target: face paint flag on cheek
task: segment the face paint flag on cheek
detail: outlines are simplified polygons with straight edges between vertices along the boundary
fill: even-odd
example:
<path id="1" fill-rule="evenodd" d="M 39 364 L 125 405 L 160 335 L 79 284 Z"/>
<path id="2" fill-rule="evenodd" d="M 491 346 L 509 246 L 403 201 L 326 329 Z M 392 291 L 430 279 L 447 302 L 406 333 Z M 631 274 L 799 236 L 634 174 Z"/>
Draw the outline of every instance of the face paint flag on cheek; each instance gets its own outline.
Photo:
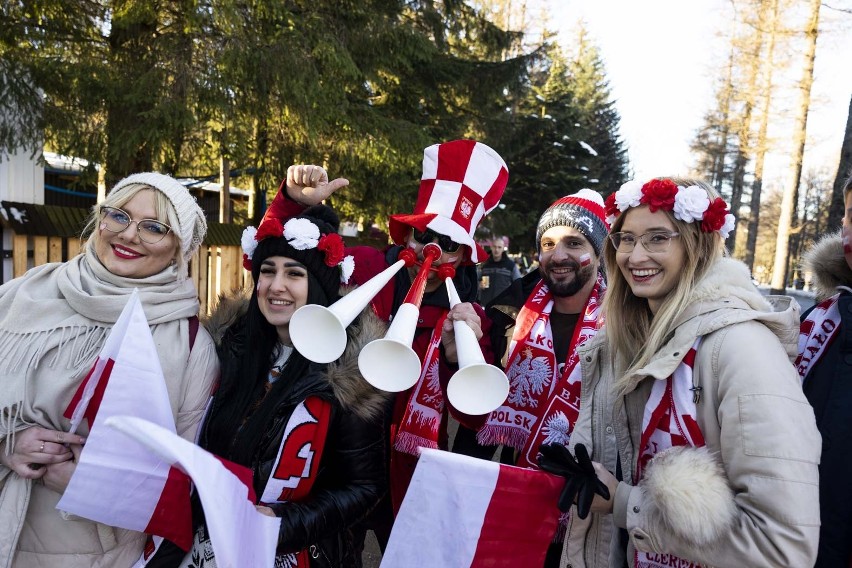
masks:
<path id="1" fill-rule="evenodd" d="M 848 254 L 852 253 L 852 244 L 850 244 L 850 237 L 848 228 L 844 227 L 842 231 L 842 242 L 844 254 Z"/>
<path id="2" fill-rule="evenodd" d="M 579 259 L 581 268 L 582 267 L 590 266 L 591 262 L 591 256 L 589 253 L 585 253 L 581 255 Z"/>

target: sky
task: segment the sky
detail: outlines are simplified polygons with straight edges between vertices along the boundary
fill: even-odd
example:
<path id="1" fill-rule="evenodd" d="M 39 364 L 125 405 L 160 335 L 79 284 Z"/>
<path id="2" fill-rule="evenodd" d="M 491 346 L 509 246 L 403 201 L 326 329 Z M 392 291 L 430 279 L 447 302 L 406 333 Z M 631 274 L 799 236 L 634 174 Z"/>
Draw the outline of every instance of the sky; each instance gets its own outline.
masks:
<path id="1" fill-rule="evenodd" d="M 718 33 L 729 19 L 731 2 L 724 0 L 539 0 L 546 7 L 545 26 L 560 33 L 560 42 L 566 46 L 579 20 L 583 20 L 601 51 L 616 107 L 621 116 L 621 134 L 626 142 L 636 178 L 686 174 L 694 163 L 688 147 L 703 122 L 703 115 L 713 107 L 714 86 L 727 55 L 727 46 Z M 821 29 L 831 30 L 819 35 L 804 168 L 825 168 L 832 181 L 836 172 L 852 91 L 852 15 L 826 9 L 824 5 L 821 11 Z M 772 174 L 782 177 L 789 169 L 789 150 L 767 159 L 767 182 L 772 183 Z M 784 123 L 783 116 L 773 122 L 774 136 L 779 141 L 790 140 L 790 126 Z M 851 0 L 836 0 L 836 6 L 852 8 Z M 790 65 L 799 70 L 803 58 L 799 55 Z M 781 103 L 794 107 L 796 95 Z"/>

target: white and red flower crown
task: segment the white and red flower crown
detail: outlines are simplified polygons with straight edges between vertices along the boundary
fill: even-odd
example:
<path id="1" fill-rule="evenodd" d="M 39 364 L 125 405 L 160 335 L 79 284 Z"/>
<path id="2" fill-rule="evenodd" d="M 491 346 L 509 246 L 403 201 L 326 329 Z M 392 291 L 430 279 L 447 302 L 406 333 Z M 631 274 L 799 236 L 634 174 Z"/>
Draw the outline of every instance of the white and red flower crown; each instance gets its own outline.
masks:
<path id="1" fill-rule="evenodd" d="M 605 202 L 607 220 L 611 226 L 620 214 L 632 207 L 647 205 L 652 213 L 660 209 L 671 211 L 676 219 L 689 223 L 698 221 L 703 232 L 718 232 L 725 240 L 734 228 L 737 221 L 723 199 L 718 197 L 711 202 L 705 189 L 697 185 L 692 185 L 687 187 L 679 186 L 671 179 L 653 179 L 643 184 L 634 180 L 623 184 L 619 190 L 609 196 Z"/>
<path id="2" fill-rule="evenodd" d="M 325 254 L 324 264 L 330 267 L 340 266 L 341 272 L 341 282 L 347 285 L 355 267 L 354 257 L 350 255 L 344 256 L 345 243 L 338 233 L 321 234 L 318 226 L 306 218 L 292 218 L 282 225 L 280 220 L 276 218 L 265 218 L 258 229 L 252 226 L 244 228 L 241 239 L 241 245 L 244 252 L 243 259 L 243 265 L 247 270 L 251 270 L 251 261 L 259 242 L 266 238 L 273 237 L 278 238 L 283 237 L 287 239 L 288 244 L 297 250 L 304 250 L 316 248 Z"/>

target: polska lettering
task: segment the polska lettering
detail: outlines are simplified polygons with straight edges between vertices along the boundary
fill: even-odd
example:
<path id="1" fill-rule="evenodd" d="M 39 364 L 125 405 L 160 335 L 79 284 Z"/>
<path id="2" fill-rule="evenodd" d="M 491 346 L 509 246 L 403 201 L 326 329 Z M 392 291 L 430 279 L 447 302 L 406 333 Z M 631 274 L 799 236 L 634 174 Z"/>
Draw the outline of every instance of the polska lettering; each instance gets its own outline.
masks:
<path id="1" fill-rule="evenodd" d="M 552 339 L 543 334 L 535 332 L 535 330 L 531 330 L 528 340 L 528 343 L 533 345 L 540 346 L 545 346 L 552 351 L 553 348 L 553 343 Z"/>
<path id="2" fill-rule="evenodd" d="M 509 425 L 519 426 L 529 430 L 531 429 L 535 418 L 533 415 L 521 412 L 513 412 L 504 407 L 492 412 L 489 417 L 489 421 L 502 424 Z"/>

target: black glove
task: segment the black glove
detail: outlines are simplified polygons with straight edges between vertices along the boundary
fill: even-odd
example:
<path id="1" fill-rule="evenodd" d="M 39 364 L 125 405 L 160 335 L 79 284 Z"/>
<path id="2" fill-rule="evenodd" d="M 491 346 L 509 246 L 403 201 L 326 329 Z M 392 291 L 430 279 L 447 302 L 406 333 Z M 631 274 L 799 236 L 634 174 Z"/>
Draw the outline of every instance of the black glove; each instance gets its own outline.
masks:
<path id="1" fill-rule="evenodd" d="M 558 508 L 563 512 L 567 512 L 576 499 L 578 516 L 582 519 L 587 518 L 595 493 L 608 500 L 610 496 L 607 486 L 597 478 L 592 462 L 584 445 L 580 444 L 575 445 L 576 459 L 564 445 L 553 443 L 540 446 L 539 452 L 539 465 L 543 471 L 566 477 L 566 483 L 558 502 Z"/>

